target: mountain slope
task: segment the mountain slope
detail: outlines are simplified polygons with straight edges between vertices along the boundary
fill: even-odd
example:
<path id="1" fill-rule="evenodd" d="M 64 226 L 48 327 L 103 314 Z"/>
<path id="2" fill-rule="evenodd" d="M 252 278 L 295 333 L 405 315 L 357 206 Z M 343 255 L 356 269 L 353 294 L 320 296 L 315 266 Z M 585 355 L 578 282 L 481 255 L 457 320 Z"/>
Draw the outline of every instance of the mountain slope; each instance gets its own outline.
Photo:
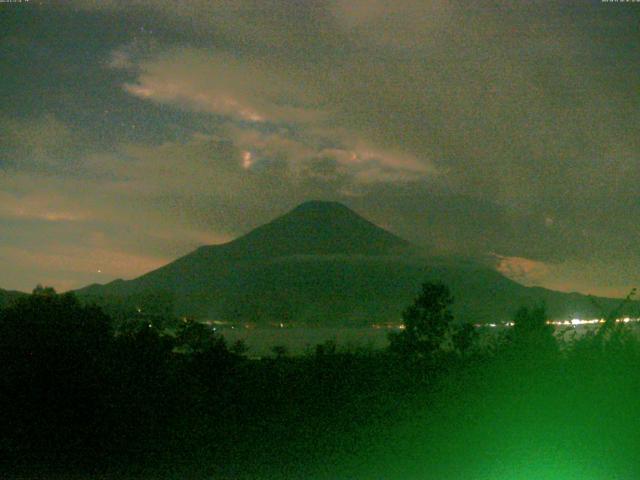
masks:
<path id="1" fill-rule="evenodd" d="M 106 285 L 94 285 L 78 291 L 79 296 L 101 303 L 133 306 L 217 319 L 265 322 L 366 323 L 398 321 L 402 311 L 414 298 L 424 280 L 439 280 L 450 286 L 455 298 L 454 314 L 474 322 L 494 322 L 508 320 L 519 306 L 545 302 L 551 316 L 559 318 L 600 315 L 585 295 L 559 293 L 539 288 L 527 288 L 486 267 L 474 263 L 421 257 L 412 245 L 368 221 L 341 204 L 328 202 L 307 202 L 284 215 L 227 244 L 203 247 L 165 266 L 130 281 L 119 280 Z M 617 304 L 615 300 L 600 299 L 606 310 Z"/>
<path id="2" fill-rule="evenodd" d="M 378 227 L 339 203 L 312 201 L 300 205 L 288 213 L 226 244 L 201 247 L 169 264 L 128 282 L 116 281 L 103 287 L 109 292 L 118 293 L 161 288 L 184 293 L 197 289 L 218 286 L 225 283 L 223 277 L 231 275 L 250 264 L 258 264 L 272 259 L 300 255 L 324 256 L 337 255 L 349 256 L 354 255 L 379 256 L 409 253 L 414 249 L 408 242 Z M 101 289 L 98 284 L 78 291 L 82 293 L 90 293 Z"/>

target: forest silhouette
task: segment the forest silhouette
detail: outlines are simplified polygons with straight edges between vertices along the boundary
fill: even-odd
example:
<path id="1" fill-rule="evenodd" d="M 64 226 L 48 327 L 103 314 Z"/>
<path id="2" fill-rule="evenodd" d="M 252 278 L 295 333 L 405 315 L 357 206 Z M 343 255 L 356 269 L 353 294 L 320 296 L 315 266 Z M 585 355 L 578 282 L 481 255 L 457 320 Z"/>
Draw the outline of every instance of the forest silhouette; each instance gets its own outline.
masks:
<path id="1" fill-rule="evenodd" d="M 230 346 L 212 327 L 191 319 L 132 311 L 109 316 L 96 306 L 82 304 L 72 293 L 58 294 L 51 288 L 37 287 L 32 294 L 15 299 L 0 311 L 0 465 L 6 478 L 37 472 L 44 478 L 64 478 L 64 474 L 102 475 L 106 478 L 511 478 L 514 474 L 538 478 L 635 478 L 640 471 L 634 455 L 639 446 L 640 404 L 634 401 L 640 391 L 640 344 L 629 325 L 609 321 L 579 336 L 556 331 L 548 324 L 544 306 L 513 311 L 513 328 L 487 334 L 450 313 L 454 299 L 445 284 L 427 282 L 403 314 L 404 330 L 391 336 L 388 349 L 345 348 L 328 341 L 307 354 L 293 357 L 282 346 L 274 346 L 272 357 L 252 359 L 241 342 Z M 614 312 L 602 316 L 613 320 Z"/>

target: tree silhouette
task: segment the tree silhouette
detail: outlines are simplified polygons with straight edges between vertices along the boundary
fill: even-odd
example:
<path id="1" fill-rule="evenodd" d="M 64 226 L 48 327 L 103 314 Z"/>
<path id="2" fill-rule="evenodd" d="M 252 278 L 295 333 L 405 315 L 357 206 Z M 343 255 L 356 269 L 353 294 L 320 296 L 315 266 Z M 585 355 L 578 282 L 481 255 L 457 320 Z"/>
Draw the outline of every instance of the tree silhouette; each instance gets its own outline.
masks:
<path id="1" fill-rule="evenodd" d="M 449 332 L 453 316 L 450 309 L 453 302 L 453 298 L 448 287 L 440 282 L 427 282 L 422 285 L 421 293 L 403 313 L 403 320 L 404 328 L 401 332 L 390 335 L 390 347 L 391 351 L 404 354 L 416 354 L 425 358 L 432 358 L 441 348 L 446 336 Z"/>
<path id="2" fill-rule="evenodd" d="M 458 353 L 463 357 L 467 356 L 474 346 L 478 337 L 478 333 L 472 324 L 466 322 L 457 326 L 451 337 L 453 346 Z"/>
<path id="3" fill-rule="evenodd" d="M 190 318 L 185 318 L 179 325 L 176 334 L 176 344 L 184 353 L 199 354 L 207 352 L 228 352 L 224 337 L 216 333 L 215 328 Z"/>
<path id="4" fill-rule="evenodd" d="M 100 416 L 97 412 L 100 407 L 105 375 L 105 360 L 111 344 L 110 319 L 98 307 L 82 306 L 73 294 L 57 295 L 54 289 L 38 286 L 30 296 L 25 296 L 0 312 L 0 408 L 0 424 L 14 424 L 13 431 L 5 433 L 20 444 L 39 449 L 56 438 L 58 442 L 50 448 L 60 447 L 70 441 L 85 442 Z"/>
<path id="5" fill-rule="evenodd" d="M 523 353 L 530 353 L 543 354 L 553 352 L 557 350 L 557 344 L 554 335 L 554 326 L 547 323 L 547 319 L 546 308 L 542 305 L 533 308 L 523 307 L 518 309 L 513 318 L 514 325 L 511 334 L 511 339 L 516 347 Z"/>

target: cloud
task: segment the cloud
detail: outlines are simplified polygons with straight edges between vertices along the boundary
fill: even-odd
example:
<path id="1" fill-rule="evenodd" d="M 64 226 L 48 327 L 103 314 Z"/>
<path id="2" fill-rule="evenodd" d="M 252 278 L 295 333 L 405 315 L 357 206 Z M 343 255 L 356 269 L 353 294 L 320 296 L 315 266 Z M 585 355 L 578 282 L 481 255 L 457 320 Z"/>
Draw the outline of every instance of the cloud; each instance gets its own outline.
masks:
<path id="1" fill-rule="evenodd" d="M 0 148 L 3 154 L 0 160 L 0 167 L 23 170 L 28 169 L 43 171 L 52 171 L 67 167 L 69 158 L 74 156 L 78 141 L 77 135 L 70 127 L 51 114 L 44 114 L 30 118 L 16 118 L 0 115 L 0 129 L 3 133 L 0 143 Z"/>
<path id="2" fill-rule="evenodd" d="M 327 10 L 317 6 L 282 13 L 275 4 L 268 19 L 260 17 L 264 10 L 241 1 L 235 9 L 225 2 L 208 5 L 194 0 L 178 16 L 215 11 L 206 21 L 210 33 L 219 33 L 223 22 L 226 41 L 219 46 L 171 49 L 155 59 L 143 62 L 137 82 L 125 85 L 129 92 L 142 98 L 249 122 L 289 122 L 307 130 L 333 127 L 382 150 L 401 152 L 448 174 L 443 179 L 455 192 L 484 198 L 517 208 L 532 209 L 543 200 L 550 208 L 564 197 L 593 196 L 595 191 L 612 190 L 607 179 L 618 175 L 603 167 L 610 161 L 609 150 L 612 143 L 622 150 L 637 151 L 630 129 L 616 128 L 620 112 L 628 110 L 627 90 L 601 80 L 606 73 L 598 59 L 600 46 L 585 20 L 574 21 L 567 10 L 545 3 L 527 8 L 481 3 L 477 8 L 461 9 L 450 2 L 332 2 Z M 259 35 L 268 27 L 286 39 L 286 50 Z M 147 7 L 166 13 L 171 9 L 170 2 L 146 2 Z M 250 36 L 251 48 L 241 41 L 245 29 L 248 22 L 257 33 Z M 299 30 L 306 28 L 315 35 L 299 37 Z M 562 191 L 567 184 L 577 185 L 571 192 Z M 633 159 L 619 160 L 631 169 Z"/>
<path id="3" fill-rule="evenodd" d="M 157 102 L 172 104 L 190 110 L 206 112 L 249 122 L 307 122 L 317 118 L 324 113 L 310 105 L 303 104 L 307 99 L 302 87 L 271 70 L 268 66 L 239 60 L 228 54 L 215 53 L 194 49 L 179 49 L 166 52 L 156 58 L 137 65 L 141 72 L 136 83 L 125 84 L 124 89 L 132 95 Z M 113 55 L 120 56 L 119 49 Z"/>
<path id="4" fill-rule="evenodd" d="M 254 159 L 252 165 L 259 164 L 257 151 L 261 152 L 263 158 L 286 160 L 293 171 L 305 170 L 308 160 L 335 156 L 335 160 L 354 174 L 354 180 L 366 183 L 381 181 L 405 181 L 437 173 L 433 162 L 407 152 L 397 146 L 387 147 L 377 145 L 350 128 L 333 126 L 338 119 L 331 109 L 318 106 L 327 104 L 324 98 L 306 83 L 296 83 L 284 72 L 278 72 L 260 63 L 241 62 L 228 55 L 212 54 L 200 50 L 184 49 L 165 53 L 161 57 L 138 65 L 141 72 L 136 83 L 123 85 L 126 91 L 139 98 L 195 112 L 205 112 L 221 116 L 227 123 L 220 135 L 225 135 Z"/>
<path id="5" fill-rule="evenodd" d="M 568 293 L 575 292 L 581 292 L 597 296 L 614 297 L 624 297 L 629 293 L 637 278 L 632 272 L 620 272 L 618 265 L 597 260 L 588 263 L 573 260 L 554 263 L 547 263 L 520 257 L 510 257 L 499 255 L 494 255 L 497 270 L 506 276 L 526 286 L 536 286 L 543 285 L 547 288 Z"/>
<path id="6" fill-rule="evenodd" d="M 51 222 L 75 222 L 89 219 L 89 214 L 73 202 L 63 198 L 59 195 L 54 193 L 43 195 L 36 192 L 23 196 L 12 195 L 11 193 L 0 191 L 0 218 L 10 218 L 44 220 Z"/>
<path id="7" fill-rule="evenodd" d="M 36 108 L 21 116 L 3 115 L 0 122 L 6 134 L 1 141 L 0 174 L 6 178 L 4 216 L 50 224 L 67 223 L 83 228 L 98 220 L 110 226 L 109 236 L 135 226 L 143 233 L 123 236 L 121 250 L 129 252 L 149 244 L 159 258 L 189 247 L 199 238 L 231 238 L 310 197 L 343 200 L 414 241 L 431 244 L 436 250 L 477 254 L 493 251 L 502 257 L 543 263 L 550 269 L 547 275 L 527 273 L 546 285 L 602 285 L 601 271 L 632 282 L 640 273 L 626 273 L 639 256 L 632 240 L 639 235 L 637 189 L 640 180 L 637 99 L 638 70 L 629 67 L 636 61 L 637 27 L 625 6 L 549 2 L 509 3 L 482 1 L 463 7 L 447 0 L 390 2 L 378 0 L 332 0 L 324 2 L 253 1 L 135 0 L 130 2 L 74 0 L 78 25 L 121 18 L 124 26 L 121 43 L 103 32 L 100 57 L 95 59 L 113 101 L 108 110 L 138 112 L 153 136 L 125 135 L 106 118 L 89 132 L 78 127 L 93 113 L 81 109 L 75 123 L 55 110 L 55 115 Z M 67 79 L 56 84 L 75 106 L 93 96 L 93 89 Z M 110 131 L 114 140 L 101 150 L 94 145 Z M 584 266 L 586 281 L 578 278 L 579 265 Z M 615 267 L 589 270 L 596 263 Z M 140 24 L 155 33 L 141 35 Z M 116 119 L 126 126 L 130 118 Z"/>
<path id="8" fill-rule="evenodd" d="M 520 257 L 510 257 L 494 254 L 497 261 L 497 265 L 496 269 L 501 273 L 508 277 L 526 285 L 534 285 L 538 284 L 549 274 L 550 268 L 546 263 Z"/>
<path id="9" fill-rule="evenodd" d="M 150 158 L 141 156 L 137 162 L 105 153 L 80 160 L 84 172 L 92 172 L 92 177 L 25 170 L 0 174 L 0 217 L 3 225 L 0 249 L 4 274 L 9 273 L 12 287 L 27 290 L 44 281 L 60 289 L 75 288 L 94 282 L 106 282 L 118 277 L 132 278 L 155 268 L 203 244 L 222 243 L 232 238 L 212 224 L 198 222 L 180 199 L 189 194 L 187 184 L 178 191 L 164 191 L 160 180 L 163 175 L 169 178 L 169 172 L 159 171 L 156 177 L 149 175 L 156 172 Z M 132 147 L 129 154 L 139 153 Z M 196 179 L 199 172 L 196 168 L 193 175 Z"/>
<path id="10" fill-rule="evenodd" d="M 10 271 L 17 271 L 13 288 L 29 291 L 39 283 L 43 283 L 62 291 L 85 285 L 89 283 L 109 281 L 114 278 L 133 275 L 140 275 L 167 263 L 168 258 L 157 258 L 141 255 L 135 255 L 117 250 L 100 248 L 90 245 L 83 247 L 64 245 L 54 245 L 46 249 L 29 249 L 18 246 L 2 245 L 0 249 L 0 257 Z"/>

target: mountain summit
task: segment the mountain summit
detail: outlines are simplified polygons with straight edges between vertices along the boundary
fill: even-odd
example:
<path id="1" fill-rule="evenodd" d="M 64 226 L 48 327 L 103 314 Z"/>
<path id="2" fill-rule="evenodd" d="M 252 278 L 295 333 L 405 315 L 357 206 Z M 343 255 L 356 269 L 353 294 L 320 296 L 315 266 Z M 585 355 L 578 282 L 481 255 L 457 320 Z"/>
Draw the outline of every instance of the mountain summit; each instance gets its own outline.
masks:
<path id="1" fill-rule="evenodd" d="M 242 254 L 253 257 L 258 256 L 309 255 L 386 255 L 403 253 L 411 249 L 411 244 L 375 225 L 341 203 L 318 201 L 310 201 L 301 204 L 286 214 L 270 222 L 227 244 L 227 248 L 237 254 Z"/>

